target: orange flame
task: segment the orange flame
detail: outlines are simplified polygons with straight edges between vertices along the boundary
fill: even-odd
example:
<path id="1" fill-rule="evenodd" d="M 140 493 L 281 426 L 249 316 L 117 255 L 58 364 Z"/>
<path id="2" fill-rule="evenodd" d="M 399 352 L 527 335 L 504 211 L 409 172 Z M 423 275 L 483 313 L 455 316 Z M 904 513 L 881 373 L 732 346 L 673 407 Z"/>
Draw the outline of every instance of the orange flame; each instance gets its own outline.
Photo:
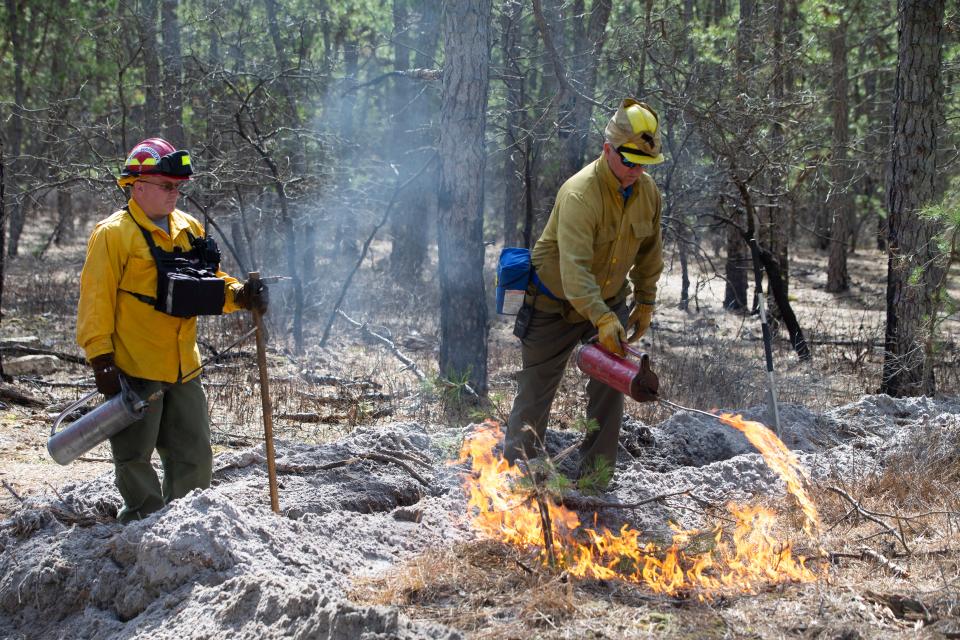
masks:
<path id="1" fill-rule="evenodd" d="M 796 457 L 773 432 L 760 422 L 744 420 L 741 415 L 723 413 L 718 416 L 721 422 L 741 431 L 761 454 L 768 466 L 776 472 L 786 484 L 788 492 L 796 498 L 805 515 L 804 530 L 810 536 L 819 534 L 820 522 L 817 509 L 805 491 L 803 482 L 807 479 Z"/>
<path id="2" fill-rule="evenodd" d="M 726 536 L 721 525 L 707 531 L 674 529 L 672 544 L 666 549 L 641 539 L 642 532 L 625 525 L 616 533 L 609 530 L 583 527 L 576 513 L 546 499 L 550 517 L 554 553 L 560 564 L 571 576 L 600 579 L 617 579 L 645 585 L 655 592 L 667 595 L 695 594 L 702 599 L 726 593 L 754 593 L 764 585 L 785 582 L 807 582 L 816 580 L 816 575 L 806 566 L 804 557 L 794 557 L 790 543 L 781 543 L 774 536 L 775 514 L 761 506 L 726 505 L 735 522 L 732 533 Z M 488 421 L 485 427 L 468 436 L 461 449 L 459 463 L 471 461 L 471 472 L 465 475 L 465 485 L 475 528 L 486 535 L 524 549 L 543 546 L 542 522 L 536 502 L 519 482 L 524 473 L 495 454 L 494 450 L 502 436 L 499 424 Z M 780 467 L 797 471 L 795 460 Z M 806 498 L 799 481 L 794 487 Z M 815 522 L 816 510 L 808 500 Z M 747 430 L 757 434 L 756 428 L 748 426 Z"/>

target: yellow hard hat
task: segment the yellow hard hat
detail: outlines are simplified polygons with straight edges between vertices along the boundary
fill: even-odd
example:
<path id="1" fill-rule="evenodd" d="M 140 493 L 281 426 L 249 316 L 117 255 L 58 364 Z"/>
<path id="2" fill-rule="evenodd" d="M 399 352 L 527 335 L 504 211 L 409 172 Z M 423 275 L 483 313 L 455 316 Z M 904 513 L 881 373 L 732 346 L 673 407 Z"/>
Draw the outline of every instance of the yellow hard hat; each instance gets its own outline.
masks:
<path id="1" fill-rule="evenodd" d="M 622 103 L 607 125 L 605 132 L 607 141 L 630 162 L 641 164 L 658 164 L 664 162 L 659 131 L 659 119 L 654 109 L 647 104 L 628 97 Z"/>

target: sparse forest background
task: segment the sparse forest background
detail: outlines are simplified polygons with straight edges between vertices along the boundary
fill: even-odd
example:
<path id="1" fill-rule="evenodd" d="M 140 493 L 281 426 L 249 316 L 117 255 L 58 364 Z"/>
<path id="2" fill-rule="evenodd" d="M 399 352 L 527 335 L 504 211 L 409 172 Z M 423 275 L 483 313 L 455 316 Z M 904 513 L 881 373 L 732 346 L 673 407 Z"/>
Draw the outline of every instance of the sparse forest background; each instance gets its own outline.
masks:
<path id="1" fill-rule="evenodd" d="M 884 250 L 890 265 L 887 292 L 882 388 L 893 395 L 933 394 L 946 352 L 941 327 L 955 310 L 947 289 L 956 246 L 958 16 L 956 3 L 911 1 L 689 0 L 416 1 L 153 0 L 85 3 L 68 0 L 6 0 L 0 8 L 5 37 L 0 46 L 0 113 L 2 117 L 0 252 L 7 260 L 30 256 L 40 268 L 53 247 L 82 243 L 94 224 L 124 200 L 114 181 L 125 154 L 139 139 L 158 134 L 191 151 L 197 172 L 180 205 L 207 223 L 227 253 L 228 271 L 292 276 L 275 290 L 271 315 L 279 342 L 294 355 L 327 340 L 338 308 L 374 314 L 377 319 L 418 314 L 439 334 L 438 371 L 483 395 L 487 394 L 492 256 L 500 246 L 532 246 L 546 220 L 559 184 L 600 153 L 603 126 L 621 99 L 632 94 L 660 112 L 666 163 L 651 170 L 664 196 L 665 250 L 682 275 L 678 306 L 695 312 L 704 277 L 724 280 L 724 306 L 732 313 L 754 310 L 751 238 L 772 286 L 771 313 L 801 359 L 809 346 L 789 320 L 791 258 L 800 251 L 818 251 L 828 261 L 826 291 L 842 295 L 856 285 L 847 259 L 862 251 Z M 75 300 L 75 281 L 52 283 L 41 274 L 33 292 L 62 304 Z M 3 296 L 5 316 L 25 310 L 26 300 Z"/>

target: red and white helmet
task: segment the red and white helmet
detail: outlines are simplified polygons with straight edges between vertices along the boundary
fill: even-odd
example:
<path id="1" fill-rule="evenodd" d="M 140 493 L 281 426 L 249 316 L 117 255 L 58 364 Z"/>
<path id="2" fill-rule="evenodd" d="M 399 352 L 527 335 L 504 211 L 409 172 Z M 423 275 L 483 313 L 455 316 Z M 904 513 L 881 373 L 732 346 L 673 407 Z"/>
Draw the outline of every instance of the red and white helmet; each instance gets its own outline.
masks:
<path id="1" fill-rule="evenodd" d="M 177 151 L 172 144 L 161 138 L 154 137 L 143 140 L 133 147 L 126 159 L 121 175 L 121 179 L 128 178 L 125 182 L 130 183 L 135 178 L 147 175 L 159 175 L 170 178 L 182 180 L 189 180 L 193 172 L 189 152 L 185 150 Z"/>

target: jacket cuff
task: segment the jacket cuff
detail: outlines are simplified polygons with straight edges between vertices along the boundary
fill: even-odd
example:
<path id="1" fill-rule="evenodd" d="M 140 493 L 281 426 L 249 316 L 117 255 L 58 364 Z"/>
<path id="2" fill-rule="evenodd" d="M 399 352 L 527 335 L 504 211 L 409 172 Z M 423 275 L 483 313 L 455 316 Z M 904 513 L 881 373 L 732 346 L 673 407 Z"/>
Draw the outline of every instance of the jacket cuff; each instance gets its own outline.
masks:
<path id="1" fill-rule="evenodd" d="M 227 284 L 227 292 L 223 309 L 223 313 L 231 313 L 242 309 L 236 302 L 236 295 L 242 288 L 242 284 L 237 283 Z"/>
<path id="2" fill-rule="evenodd" d="M 98 356 L 115 352 L 111 337 L 105 337 L 92 340 L 88 344 L 84 346 L 84 350 L 86 358 L 89 361 Z"/>

